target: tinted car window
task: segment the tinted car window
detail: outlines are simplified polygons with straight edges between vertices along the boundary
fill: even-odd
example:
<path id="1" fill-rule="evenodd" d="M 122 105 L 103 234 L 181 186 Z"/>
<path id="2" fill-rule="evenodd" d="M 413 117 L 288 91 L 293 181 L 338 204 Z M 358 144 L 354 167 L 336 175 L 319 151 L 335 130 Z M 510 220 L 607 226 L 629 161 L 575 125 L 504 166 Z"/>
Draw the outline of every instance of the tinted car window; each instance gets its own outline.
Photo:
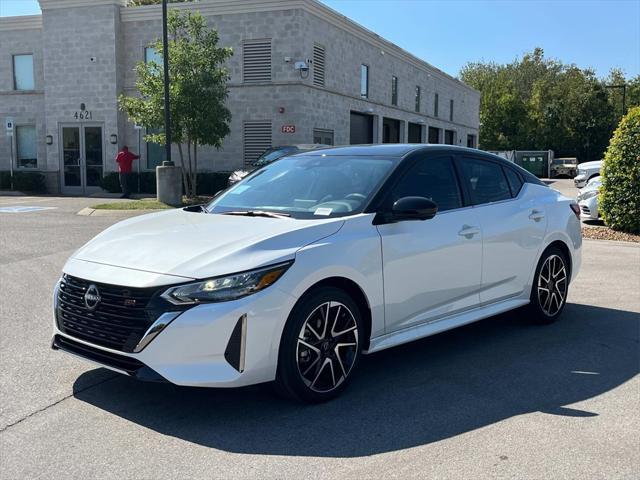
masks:
<path id="1" fill-rule="evenodd" d="M 462 207 L 462 201 L 460 191 L 451 159 L 447 157 L 418 160 L 402 177 L 392 190 L 392 203 L 406 196 L 418 196 L 428 198 L 437 203 L 439 212 Z"/>
<path id="2" fill-rule="evenodd" d="M 523 184 L 523 183 L 519 175 L 509 168 L 504 168 L 508 183 L 513 197 L 517 196 Z"/>
<path id="3" fill-rule="evenodd" d="M 467 185 L 473 204 L 481 204 L 499 201 L 511 198 L 511 194 L 507 180 L 500 165 L 492 162 L 477 159 L 467 158 L 462 158 L 461 162 L 463 178 Z"/>

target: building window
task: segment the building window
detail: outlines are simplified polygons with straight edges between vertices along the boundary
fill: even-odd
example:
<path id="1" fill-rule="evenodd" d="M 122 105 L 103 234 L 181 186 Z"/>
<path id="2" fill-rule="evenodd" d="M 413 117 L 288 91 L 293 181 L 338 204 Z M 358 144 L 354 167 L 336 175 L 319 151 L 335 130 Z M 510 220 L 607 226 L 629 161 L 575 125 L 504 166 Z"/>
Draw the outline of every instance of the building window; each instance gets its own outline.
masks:
<path id="1" fill-rule="evenodd" d="M 325 48 L 319 45 L 314 44 L 313 51 L 313 84 L 316 86 L 325 86 Z"/>
<path id="2" fill-rule="evenodd" d="M 245 166 L 252 165 L 260 156 L 263 152 L 272 147 L 272 125 L 271 121 L 249 121 L 244 123 L 244 141 L 244 162 Z"/>
<path id="3" fill-rule="evenodd" d="M 399 105 L 398 104 L 398 80 L 396 76 L 392 76 L 391 95 L 391 104 L 395 106 Z"/>
<path id="4" fill-rule="evenodd" d="M 37 168 L 37 154 L 36 131 L 35 125 L 23 125 L 19 126 L 16 126 L 16 139 L 17 161 L 17 168 Z"/>
<path id="5" fill-rule="evenodd" d="M 162 165 L 162 162 L 166 160 L 166 151 L 165 146 L 160 144 L 151 142 L 146 142 L 146 169 L 151 169 L 155 170 L 156 167 Z M 146 130 L 148 135 L 161 133 L 161 129 L 152 129 L 150 128 Z"/>
<path id="6" fill-rule="evenodd" d="M 445 138 L 444 142 L 445 144 L 454 145 L 455 143 L 455 131 L 451 130 L 445 130 Z"/>
<path id="7" fill-rule="evenodd" d="M 420 112 L 421 104 L 421 90 L 420 86 L 416 86 L 415 91 L 415 110 L 416 112 Z"/>
<path id="8" fill-rule="evenodd" d="M 467 137 L 467 147 L 471 148 L 475 148 L 476 146 L 475 135 L 471 134 L 468 134 Z"/>
<path id="9" fill-rule="evenodd" d="M 454 111 L 454 101 L 452 98 L 450 101 L 449 118 L 450 121 L 453 121 Z"/>
<path id="10" fill-rule="evenodd" d="M 360 96 L 363 98 L 369 98 L 369 66 L 362 63 L 361 68 L 360 91 Z"/>
<path id="11" fill-rule="evenodd" d="M 313 132 L 314 144 L 330 145 L 334 145 L 334 131 L 326 129 L 314 129 Z"/>
<path id="12" fill-rule="evenodd" d="M 150 47 L 146 47 L 144 52 L 145 58 L 144 60 L 146 64 L 153 62 L 157 63 L 159 65 L 163 65 L 163 56 L 162 54 L 157 52 L 154 48 Z"/>
<path id="13" fill-rule="evenodd" d="M 438 117 L 439 103 L 439 97 L 438 93 L 435 93 L 434 98 L 434 117 Z"/>
<path id="14" fill-rule="evenodd" d="M 249 83 L 272 82 L 272 52 L 271 39 L 263 39 L 261 40 L 245 40 L 243 44 L 243 82 Z"/>
<path id="15" fill-rule="evenodd" d="M 33 63 L 33 55 L 29 54 L 24 54 L 22 55 L 14 55 L 13 58 L 14 80 L 14 90 L 35 90 Z"/>

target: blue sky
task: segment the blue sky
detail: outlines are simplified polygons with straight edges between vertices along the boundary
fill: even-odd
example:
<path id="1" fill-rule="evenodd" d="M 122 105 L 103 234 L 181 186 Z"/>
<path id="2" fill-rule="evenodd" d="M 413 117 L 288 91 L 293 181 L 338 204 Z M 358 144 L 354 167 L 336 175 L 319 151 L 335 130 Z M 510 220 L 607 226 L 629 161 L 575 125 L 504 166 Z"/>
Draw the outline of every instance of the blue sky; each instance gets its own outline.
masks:
<path id="1" fill-rule="evenodd" d="M 537 46 L 542 47 L 547 55 L 578 66 L 594 68 L 599 76 L 605 76 L 611 67 L 620 67 L 630 76 L 640 75 L 640 0 L 454 0 L 450 1 L 432 0 L 322 0 L 329 6 L 419 57 L 455 76 L 467 61 L 490 60 L 501 63 L 510 61 Z M 32 14 L 40 12 L 37 0 L 0 0 L 0 16 Z"/>

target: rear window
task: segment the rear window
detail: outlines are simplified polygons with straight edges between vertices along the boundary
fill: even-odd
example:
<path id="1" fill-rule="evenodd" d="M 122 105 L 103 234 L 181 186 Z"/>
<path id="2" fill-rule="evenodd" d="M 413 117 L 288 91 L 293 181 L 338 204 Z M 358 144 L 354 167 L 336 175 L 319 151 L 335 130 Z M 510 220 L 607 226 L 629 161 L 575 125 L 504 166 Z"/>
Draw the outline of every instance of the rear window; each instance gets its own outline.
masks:
<path id="1" fill-rule="evenodd" d="M 510 168 L 504 168 L 508 183 L 513 197 L 517 196 L 522 188 L 523 182 L 519 175 Z"/>
<path id="2" fill-rule="evenodd" d="M 476 205 L 500 201 L 510 199 L 512 195 L 506 178 L 501 166 L 499 164 L 473 158 L 466 157 L 461 159 L 462 173 L 472 199 L 472 203 Z"/>

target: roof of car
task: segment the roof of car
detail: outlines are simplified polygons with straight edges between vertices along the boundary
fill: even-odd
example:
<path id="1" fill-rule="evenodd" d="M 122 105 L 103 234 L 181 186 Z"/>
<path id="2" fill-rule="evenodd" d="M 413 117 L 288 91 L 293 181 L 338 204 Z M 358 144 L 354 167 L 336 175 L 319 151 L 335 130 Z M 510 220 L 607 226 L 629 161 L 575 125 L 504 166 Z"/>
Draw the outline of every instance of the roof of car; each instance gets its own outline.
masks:
<path id="1" fill-rule="evenodd" d="M 304 155 L 311 156 L 319 156 L 323 155 L 330 156 L 374 156 L 397 157 L 403 157 L 408 154 L 417 151 L 443 151 L 443 150 L 459 152 L 470 152 L 492 155 L 475 149 L 445 144 L 372 144 L 370 145 L 353 145 L 337 147 L 330 147 L 319 150 L 320 151 L 305 152 Z"/>

